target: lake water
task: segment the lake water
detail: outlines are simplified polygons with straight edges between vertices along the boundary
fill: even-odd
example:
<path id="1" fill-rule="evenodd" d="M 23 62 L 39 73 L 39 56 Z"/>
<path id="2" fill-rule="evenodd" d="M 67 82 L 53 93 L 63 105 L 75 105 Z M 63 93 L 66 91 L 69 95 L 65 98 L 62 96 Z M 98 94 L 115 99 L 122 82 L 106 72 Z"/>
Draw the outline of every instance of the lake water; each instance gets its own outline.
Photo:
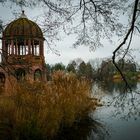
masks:
<path id="1" fill-rule="evenodd" d="M 90 114 L 91 116 L 83 121 L 81 121 L 72 126 L 71 128 L 67 129 L 67 128 L 61 133 L 58 136 L 55 140 L 140 140 L 140 87 L 140 83 L 132 82 L 131 85 L 133 92 L 130 92 L 123 90 L 126 89 L 124 84 L 120 83 L 115 83 L 111 82 L 109 83 L 103 82 L 99 84 L 95 83 L 93 85 L 93 96 L 101 99 L 102 107 L 98 107 L 96 111 Z"/>
<path id="2" fill-rule="evenodd" d="M 112 83 L 106 84 L 108 83 L 94 84 L 93 87 L 93 95 L 101 99 L 101 101 L 103 104 L 103 106 L 98 108 L 92 115 L 93 119 L 97 121 L 102 124 L 102 126 L 104 129 L 104 137 L 97 136 L 95 139 L 95 134 L 96 133 L 92 132 L 89 138 L 91 140 L 103 140 L 101 139 L 110 140 L 140 140 L 140 91 L 139 93 L 140 87 L 140 83 L 136 83 L 134 82 L 131 84 L 133 92 L 124 91 L 124 85 L 121 83 Z"/>

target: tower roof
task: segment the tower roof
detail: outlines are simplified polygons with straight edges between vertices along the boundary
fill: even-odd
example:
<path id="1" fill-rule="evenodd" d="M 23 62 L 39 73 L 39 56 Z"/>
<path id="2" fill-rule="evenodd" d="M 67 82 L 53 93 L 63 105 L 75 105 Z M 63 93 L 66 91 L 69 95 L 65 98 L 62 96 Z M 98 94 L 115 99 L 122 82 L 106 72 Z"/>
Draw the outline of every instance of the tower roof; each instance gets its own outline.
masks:
<path id="1" fill-rule="evenodd" d="M 24 12 L 23 10 L 21 16 L 17 19 L 8 24 L 8 25 L 5 29 L 3 33 L 3 37 L 10 38 L 22 37 L 31 38 L 43 38 L 43 34 L 39 26 L 34 22 L 28 19 L 26 15 L 25 16 Z"/>

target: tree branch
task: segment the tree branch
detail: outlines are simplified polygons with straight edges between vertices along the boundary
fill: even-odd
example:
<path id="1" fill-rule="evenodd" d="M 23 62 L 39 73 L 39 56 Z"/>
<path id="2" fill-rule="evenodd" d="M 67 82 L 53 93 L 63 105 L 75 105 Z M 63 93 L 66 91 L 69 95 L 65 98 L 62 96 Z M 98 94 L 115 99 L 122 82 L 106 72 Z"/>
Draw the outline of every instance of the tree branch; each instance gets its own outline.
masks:
<path id="1" fill-rule="evenodd" d="M 131 88 L 129 84 L 128 83 L 128 82 L 125 77 L 121 70 L 117 64 L 115 60 L 116 58 L 116 52 L 117 54 L 118 50 L 120 50 L 120 49 L 126 42 L 130 34 L 131 34 L 132 36 L 135 25 L 136 17 L 137 13 L 137 9 L 139 1 L 140 0 L 135 0 L 134 8 L 132 18 L 131 25 L 125 37 L 120 45 L 114 50 L 112 58 L 113 62 L 113 63 L 121 75 L 127 87 L 131 90 Z M 130 38 L 131 40 L 131 37 Z"/>

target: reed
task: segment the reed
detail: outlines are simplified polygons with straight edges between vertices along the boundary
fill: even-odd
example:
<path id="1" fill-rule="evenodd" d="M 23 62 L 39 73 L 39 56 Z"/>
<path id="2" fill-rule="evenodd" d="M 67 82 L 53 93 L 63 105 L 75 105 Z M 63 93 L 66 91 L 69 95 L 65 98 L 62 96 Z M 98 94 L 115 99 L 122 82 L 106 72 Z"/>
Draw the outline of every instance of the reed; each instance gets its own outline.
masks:
<path id="1" fill-rule="evenodd" d="M 67 74 L 61 71 L 57 71 L 52 74 L 52 81 L 47 83 L 37 82 L 32 83 L 24 82 L 18 84 L 15 90 L 13 95 L 8 97 L 0 97 L 0 127 L 2 123 L 6 124 L 4 129 L 3 127 L 4 132 L 0 132 L 1 137 L 4 136 L 7 131 L 6 129 L 8 128 L 11 139 L 22 140 L 30 139 L 31 140 L 43 140 L 50 139 L 57 135 L 57 133 L 61 131 L 64 127 L 71 127 L 74 123 L 74 122 L 82 120 L 86 116 L 92 111 L 94 111 L 98 105 L 98 100 L 90 98 L 91 90 L 91 83 L 87 80 L 81 80 L 77 79 L 76 75 L 72 74 L 73 73 Z M 1 126 L 0 130 L 1 131 Z"/>

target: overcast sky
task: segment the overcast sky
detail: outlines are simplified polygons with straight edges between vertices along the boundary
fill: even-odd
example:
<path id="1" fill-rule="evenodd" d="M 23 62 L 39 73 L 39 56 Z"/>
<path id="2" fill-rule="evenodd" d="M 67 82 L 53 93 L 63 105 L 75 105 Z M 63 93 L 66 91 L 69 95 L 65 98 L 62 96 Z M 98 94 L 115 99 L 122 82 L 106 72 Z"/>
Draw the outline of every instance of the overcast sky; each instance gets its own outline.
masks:
<path id="1" fill-rule="evenodd" d="M 62 41 L 56 42 L 56 47 L 54 47 L 59 53 L 61 55 L 56 55 L 55 52 L 49 50 L 47 47 L 46 42 L 44 46 L 45 50 L 45 57 L 46 63 L 53 64 L 60 62 L 61 62 L 66 65 L 72 60 L 78 58 L 80 58 L 86 62 L 90 60 L 91 59 L 99 58 L 103 58 L 112 57 L 112 53 L 115 48 L 119 45 L 119 42 L 117 38 L 115 37 L 113 38 L 114 42 L 112 45 L 108 40 L 105 40 L 103 41 L 104 47 L 97 48 L 95 51 L 90 51 L 88 47 L 89 46 L 82 47 L 84 46 L 80 46 L 77 48 L 76 49 L 72 47 L 72 44 L 74 40 L 74 36 L 65 36 Z M 9 23 L 13 18 L 14 20 L 14 16 L 13 16 L 11 11 L 15 10 L 14 9 L 14 8 L 9 9 L 9 7 L 6 7 L 0 6 L 0 19 L 1 17 L 4 21 L 4 23 Z M 136 57 L 135 61 L 139 62 L 140 58 L 139 47 L 139 38 L 138 36 L 134 36 L 133 39 L 131 47 L 134 49 L 137 49 L 133 52 Z M 39 9 L 32 10 L 24 8 L 25 12 L 25 13 L 30 20 L 32 20 L 36 17 L 42 13 L 42 11 L 43 10 Z M 16 8 L 16 12 L 21 12 L 20 8 Z"/>

